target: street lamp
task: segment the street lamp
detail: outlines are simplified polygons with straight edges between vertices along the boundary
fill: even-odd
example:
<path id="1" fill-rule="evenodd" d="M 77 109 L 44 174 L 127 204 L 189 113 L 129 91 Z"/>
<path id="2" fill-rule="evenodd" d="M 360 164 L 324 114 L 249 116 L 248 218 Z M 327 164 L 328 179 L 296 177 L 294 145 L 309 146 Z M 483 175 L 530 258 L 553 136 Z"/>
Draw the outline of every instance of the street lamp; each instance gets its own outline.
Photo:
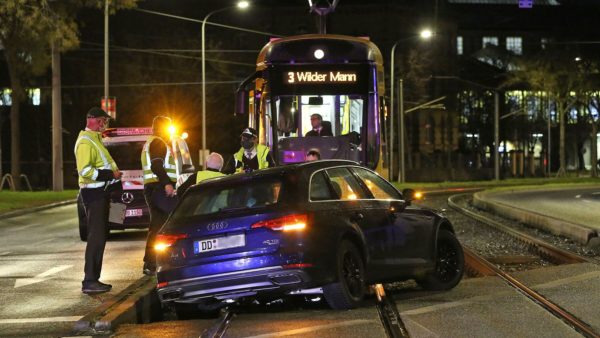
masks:
<path id="1" fill-rule="evenodd" d="M 393 171 L 393 156 L 394 132 L 393 134 L 394 126 L 394 81 L 395 83 L 394 74 L 394 63 L 395 49 L 399 43 L 413 39 L 417 36 L 412 36 L 410 37 L 401 39 L 396 41 L 392 46 L 390 60 L 390 125 L 391 123 L 389 144 L 390 154 L 389 177 L 392 181 Z M 400 171 L 399 180 L 402 184 L 404 181 L 404 149 L 403 139 L 400 139 L 401 148 L 400 150 Z M 429 40 L 433 35 L 432 31 L 428 29 L 424 29 L 419 33 L 419 38 L 423 40 Z M 403 102 L 402 93 L 400 93 L 400 104 L 401 114 L 403 109 Z M 400 135 L 402 138 L 405 130 L 400 130 Z M 403 129 L 403 123 L 401 123 L 401 129 Z M 404 116 L 400 115 L 401 120 Z"/>
<path id="2" fill-rule="evenodd" d="M 205 51 L 205 29 L 206 23 L 210 16 L 216 13 L 228 10 L 232 8 L 246 9 L 250 5 L 248 1 L 240 1 L 234 6 L 230 6 L 212 11 L 205 16 L 202 23 L 201 34 L 201 53 L 202 75 L 202 157 L 203 169 L 206 169 L 205 155 L 206 149 L 206 88 Z"/>

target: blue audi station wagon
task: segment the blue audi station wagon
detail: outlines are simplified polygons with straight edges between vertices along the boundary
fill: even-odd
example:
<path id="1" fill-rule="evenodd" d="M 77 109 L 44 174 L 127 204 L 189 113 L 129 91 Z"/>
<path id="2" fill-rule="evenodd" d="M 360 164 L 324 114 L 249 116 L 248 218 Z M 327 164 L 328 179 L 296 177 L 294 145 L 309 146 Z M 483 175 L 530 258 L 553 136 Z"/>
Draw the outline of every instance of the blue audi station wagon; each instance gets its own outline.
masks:
<path id="1" fill-rule="evenodd" d="M 424 288 L 430 290 L 446 290 L 455 287 L 462 277 L 464 264 L 463 252 L 449 220 L 436 212 L 411 205 L 412 191 L 406 189 L 405 196 L 378 174 L 351 161 L 327 160 L 278 167 L 209 180 L 189 188 L 159 234 L 156 240 L 158 292 L 161 301 L 175 306 L 204 305 L 245 297 L 279 297 L 283 294 L 322 293 L 330 306 L 335 309 L 350 309 L 360 305 L 368 284 L 414 279 Z"/>

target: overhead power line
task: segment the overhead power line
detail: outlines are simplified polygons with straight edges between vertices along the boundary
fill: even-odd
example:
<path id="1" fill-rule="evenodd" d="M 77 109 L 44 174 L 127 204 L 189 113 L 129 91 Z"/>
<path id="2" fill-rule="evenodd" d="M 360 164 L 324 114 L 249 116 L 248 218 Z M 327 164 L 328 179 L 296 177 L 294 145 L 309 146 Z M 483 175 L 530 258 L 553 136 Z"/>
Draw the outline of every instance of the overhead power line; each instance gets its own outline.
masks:
<path id="1" fill-rule="evenodd" d="M 131 48 L 122 46 L 113 45 L 113 48 L 123 51 L 127 51 L 143 53 L 157 55 L 173 57 L 177 57 L 186 59 L 201 60 L 201 57 L 178 54 L 162 52 L 157 52 L 151 51 L 144 49 Z M 206 58 L 206 61 L 218 63 L 238 65 L 255 67 L 256 65 L 251 63 L 247 63 L 234 61 L 229 61 L 217 59 Z M 82 42 L 84 44 L 95 45 L 99 45 L 101 44 L 89 42 Z"/>
<path id="2" fill-rule="evenodd" d="M 155 83 L 140 83 L 118 84 L 110 84 L 110 87 L 115 88 L 140 87 L 165 86 L 189 86 L 202 85 L 202 82 L 157 82 Z M 102 84 L 91 84 L 89 85 L 63 85 L 62 88 L 65 89 L 77 89 L 98 88 L 102 88 L 105 86 Z M 239 84 L 244 80 L 240 80 L 213 81 L 207 81 L 206 83 L 207 85 L 228 84 Z M 38 88 L 51 89 L 51 86 L 43 86 Z"/>
<path id="3" fill-rule="evenodd" d="M 222 24 L 215 23 L 207 21 L 206 24 L 209 25 L 241 31 L 257 34 L 274 37 L 282 37 L 284 36 L 268 32 L 260 31 L 234 26 Z M 202 24 L 205 20 L 196 19 L 160 12 L 154 11 L 138 8 L 134 8 L 133 10 L 150 14 L 158 15 L 186 21 L 188 21 Z"/>

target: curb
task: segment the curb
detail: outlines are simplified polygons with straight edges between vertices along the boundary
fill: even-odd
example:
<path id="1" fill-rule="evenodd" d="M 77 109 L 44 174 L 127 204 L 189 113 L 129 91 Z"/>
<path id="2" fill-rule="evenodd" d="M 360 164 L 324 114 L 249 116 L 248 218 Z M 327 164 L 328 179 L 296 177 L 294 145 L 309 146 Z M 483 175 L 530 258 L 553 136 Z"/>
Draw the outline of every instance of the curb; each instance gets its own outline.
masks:
<path id="1" fill-rule="evenodd" d="M 420 191 L 422 192 L 424 196 L 438 196 L 450 194 L 456 194 L 473 192 L 473 193 L 485 190 L 487 188 L 479 187 L 475 187 L 473 188 L 451 188 L 436 190 L 424 190 Z"/>
<path id="2" fill-rule="evenodd" d="M 148 323 L 160 316 L 161 310 L 161 306 L 156 291 L 156 277 L 144 276 L 133 283 L 114 297 L 98 306 L 98 307 L 83 317 L 74 324 L 73 329 L 75 335 L 105 333 L 112 332 L 120 325 L 126 323 Z"/>
<path id="3" fill-rule="evenodd" d="M 53 208 L 62 206 L 75 203 L 77 202 L 77 199 L 71 199 L 73 200 L 68 200 L 49 204 L 31 208 L 21 209 L 0 214 L 0 220 L 19 216 L 35 212 Z"/>
<path id="4" fill-rule="evenodd" d="M 593 238 L 598 237 L 597 231 L 586 227 L 582 225 L 553 217 L 540 214 L 531 210 L 527 210 L 512 206 L 496 201 L 494 201 L 487 197 L 485 192 L 481 192 L 473 194 L 473 203 L 476 207 L 493 212 L 504 217 L 518 221 L 550 232 L 553 234 L 567 237 L 581 244 L 586 245 Z"/>

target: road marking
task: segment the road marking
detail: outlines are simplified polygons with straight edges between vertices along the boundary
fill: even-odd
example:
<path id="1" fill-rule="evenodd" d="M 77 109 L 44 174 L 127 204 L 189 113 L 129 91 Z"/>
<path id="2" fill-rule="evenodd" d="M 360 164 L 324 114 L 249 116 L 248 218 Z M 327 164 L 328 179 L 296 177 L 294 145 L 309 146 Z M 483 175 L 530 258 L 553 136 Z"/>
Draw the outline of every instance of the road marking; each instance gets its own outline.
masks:
<path id="1" fill-rule="evenodd" d="M 275 332 L 271 333 L 247 337 L 245 338 L 267 338 L 302 334 L 316 331 L 321 330 L 349 326 L 367 324 L 373 323 L 380 324 L 380 321 L 371 320 L 367 320 L 361 319 L 359 320 L 353 320 L 330 324 L 313 326 L 304 328 L 284 331 Z"/>
<path id="2" fill-rule="evenodd" d="M 42 225 L 34 223 L 33 224 L 25 225 L 17 227 L 14 228 L 9 230 L 14 232 L 28 229 L 32 227 L 38 227 Z"/>
<path id="3" fill-rule="evenodd" d="M 535 287 L 541 289 L 553 288 L 568 284 L 600 278 L 600 271 L 591 271 L 593 272 L 583 273 L 583 274 L 565 278 L 554 281 L 548 282 L 541 284 L 536 285 Z"/>
<path id="4" fill-rule="evenodd" d="M 430 337 L 440 337 L 439 335 L 432 331 L 427 328 L 414 320 L 410 318 L 406 318 L 406 320 L 402 318 L 405 323 L 406 324 L 410 323 L 411 327 L 413 325 L 417 327 L 417 329 L 425 331 L 428 334 L 423 334 L 423 336 Z M 420 336 L 419 334 L 415 334 L 415 336 L 419 335 Z M 413 334 L 415 333 L 414 331 Z"/>
<path id="5" fill-rule="evenodd" d="M 577 199 L 581 198 L 582 195 L 576 195 L 575 198 L 579 198 Z"/>
<path id="6" fill-rule="evenodd" d="M 49 239 L 42 240 L 31 244 L 32 247 L 35 247 L 42 244 L 52 241 L 57 240 L 54 238 L 47 238 Z"/>
<path id="7" fill-rule="evenodd" d="M 77 321 L 84 316 L 66 316 L 64 317 L 57 317 L 35 318 L 29 318 L 7 319 L 0 319 L 0 324 L 14 324 L 31 323 L 35 323 L 58 322 L 73 322 Z"/>
<path id="8" fill-rule="evenodd" d="M 16 288 L 46 281 L 47 280 L 53 278 L 52 274 L 53 275 L 57 273 L 67 269 L 74 265 L 62 265 L 50 269 L 40 274 L 39 274 L 32 278 L 26 278 L 16 279 L 15 283 L 14 288 Z"/>

